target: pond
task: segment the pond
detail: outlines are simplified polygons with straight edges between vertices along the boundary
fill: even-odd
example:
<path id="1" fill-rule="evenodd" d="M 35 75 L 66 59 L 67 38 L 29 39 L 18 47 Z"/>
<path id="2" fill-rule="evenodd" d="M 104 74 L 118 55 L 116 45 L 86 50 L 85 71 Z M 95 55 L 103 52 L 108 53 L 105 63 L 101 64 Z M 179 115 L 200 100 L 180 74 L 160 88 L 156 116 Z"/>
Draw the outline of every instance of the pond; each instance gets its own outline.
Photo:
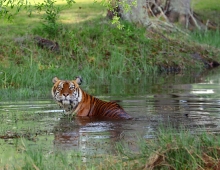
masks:
<path id="1" fill-rule="evenodd" d="M 24 138 L 31 142 L 31 145 L 37 146 L 42 144 L 47 148 L 48 152 L 55 150 L 62 150 L 66 152 L 76 151 L 81 153 L 83 161 L 88 161 L 89 156 L 108 154 L 112 154 L 116 153 L 115 142 L 126 141 L 132 150 L 136 150 L 135 144 L 138 136 L 147 139 L 155 138 L 154 133 L 161 124 L 165 125 L 169 125 L 176 128 L 185 128 L 197 133 L 203 130 L 218 134 L 220 131 L 220 75 L 220 69 L 216 69 L 203 73 L 192 72 L 188 74 L 175 74 L 146 75 L 141 77 L 129 78 L 112 78 L 106 81 L 100 81 L 100 83 L 96 80 L 90 84 L 85 83 L 82 88 L 89 93 L 103 100 L 112 101 L 117 101 L 135 120 L 126 120 L 121 121 L 117 120 L 99 120 L 87 118 L 71 118 L 63 116 L 63 112 L 51 98 L 23 101 L 4 101 L 0 102 L 1 129 L 0 132 L 0 150 L 1 160 L 13 157 L 10 153 L 14 150 L 18 148 L 18 140 Z M 48 94 L 51 92 L 49 88 Z"/>

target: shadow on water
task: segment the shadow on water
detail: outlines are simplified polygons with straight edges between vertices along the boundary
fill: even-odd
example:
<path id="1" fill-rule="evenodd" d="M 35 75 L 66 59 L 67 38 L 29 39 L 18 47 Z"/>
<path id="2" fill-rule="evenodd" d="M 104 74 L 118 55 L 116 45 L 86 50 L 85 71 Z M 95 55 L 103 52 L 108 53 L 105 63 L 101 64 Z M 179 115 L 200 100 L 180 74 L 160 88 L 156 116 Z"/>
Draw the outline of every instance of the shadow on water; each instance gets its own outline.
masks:
<path id="1" fill-rule="evenodd" d="M 9 144 L 13 145 L 13 139 L 16 138 L 24 137 L 33 142 L 37 145 L 39 141 L 43 143 L 49 148 L 68 151 L 77 150 L 81 152 L 84 156 L 84 162 L 88 155 L 97 155 L 116 152 L 115 147 L 115 143 L 119 141 L 125 141 L 129 144 L 131 149 L 136 150 L 135 144 L 138 136 L 148 139 L 153 138 L 158 126 L 162 124 L 172 126 L 176 128 L 185 128 L 197 132 L 204 130 L 216 133 L 220 133 L 220 90 L 219 86 L 220 82 L 219 70 L 214 70 L 205 75 L 192 74 L 186 75 L 169 75 L 165 74 L 157 77 L 153 76 L 137 77 L 134 79 L 125 79 L 115 78 L 99 84 L 81 86 L 83 89 L 89 93 L 94 95 L 103 100 L 116 100 L 135 120 L 124 121 L 108 120 L 100 120 L 88 118 L 72 118 L 64 117 L 61 111 L 52 99 L 33 101 L 9 102 L 11 101 L 0 102 L 0 112 L 1 120 L 0 140 L 1 144 Z"/>

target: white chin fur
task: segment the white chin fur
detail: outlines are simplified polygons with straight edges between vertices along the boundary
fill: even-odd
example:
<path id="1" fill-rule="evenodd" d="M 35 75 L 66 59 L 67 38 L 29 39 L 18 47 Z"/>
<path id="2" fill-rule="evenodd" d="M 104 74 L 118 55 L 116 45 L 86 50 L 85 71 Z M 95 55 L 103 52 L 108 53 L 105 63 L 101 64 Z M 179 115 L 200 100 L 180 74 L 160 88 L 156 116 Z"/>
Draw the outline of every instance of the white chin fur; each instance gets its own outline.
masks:
<path id="1" fill-rule="evenodd" d="M 69 105 L 70 103 L 70 101 L 66 100 L 64 100 L 62 101 L 63 105 Z"/>

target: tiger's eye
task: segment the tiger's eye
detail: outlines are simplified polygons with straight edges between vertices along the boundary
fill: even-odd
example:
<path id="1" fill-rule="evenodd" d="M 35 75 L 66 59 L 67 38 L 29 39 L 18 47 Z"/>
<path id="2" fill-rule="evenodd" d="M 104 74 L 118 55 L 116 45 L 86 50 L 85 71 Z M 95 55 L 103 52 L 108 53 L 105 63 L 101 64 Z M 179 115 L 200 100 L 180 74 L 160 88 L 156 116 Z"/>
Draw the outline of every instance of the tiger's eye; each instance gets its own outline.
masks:
<path id="1" fill-rule="evenodd" d="M 70 90 L 74 90 L 74 86 L 70 86 L 69 88 Z"/>

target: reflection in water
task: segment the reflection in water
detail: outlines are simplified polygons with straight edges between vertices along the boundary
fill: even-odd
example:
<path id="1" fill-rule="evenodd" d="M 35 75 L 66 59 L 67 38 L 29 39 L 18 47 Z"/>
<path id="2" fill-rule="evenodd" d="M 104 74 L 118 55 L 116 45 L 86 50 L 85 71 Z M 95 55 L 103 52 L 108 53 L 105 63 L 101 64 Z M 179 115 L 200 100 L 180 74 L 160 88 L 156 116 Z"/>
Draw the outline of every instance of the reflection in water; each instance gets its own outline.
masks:
<path id="1" fill-rule="evenodd" d="M 92 119 L 87 117 L 83 118 L 77 117 L 70 120 L 70 119 L 66 118 L 62 118 L 57 126 L 54 127 L 54 133 L 55 137 L 54 141 L 55 147 L 64 150 L 79 150 L 84 157 L 83 160 L 86 161 L 86 156 L 97 156 L 103 154 L 109 153 L 114 154 L 115 150 L 112 148 L 115 148 L 115 143 L 120 140 L 123 136 L 123 129 L 122 124 L 128 121 L 118 121 L 102 120 Z"/>
<path id="2" fill-rule="evenodd" d="M 178 128 L 186 128 L 195 132 L 202 131 L 201 127 L 208 131 L 218 133 L 220 132 L 220 79 L 217 73 L 204 76 L 191 76 L 185 77 L 181 75 L 172 76 L 164 75 L 158 78 L 152 77 L 146 78 L 138 78 L 137 81 L 128 79 L 128 82 L 123 79 L 114 80 L 113 82 L 107 82 L 108 85 L 101 84 L 94 87 L 85 85 L 84 90 L 104 100 L 116 100 L 135 120 L 119 121 L 101 120 L 86 118 L 75 118 L 71 119 L 63 116 L 62 112 L 52 100 L 38 101 L 6 102 L 0 102 L 0 113 L 3 130 L 0 131 L 0 136 L 4 136 L 8 131 L 11 134 L 17 132 L 21 134 L 27 132 L 34 135 L 38 134 L 38 138 L 41 135 L 50 134 L 53 138 L 53 144 L 51 144 L 54 148 L 64 150 L 67 152 L 74 150 L 81 151 L 84 156 L 84 162 L 88 156 L 98 156 L 102 154 L 109 153 L 113 154 L 116 152 L 115 147 L 115 143 L 119 141 L 123 141 L 127 142 L 131 149 L 136 150 L 137 135 L 148 139 L 155 137 L 154 134 L 160 124 L 168 125 Z"/>
<path id="3" fill-rule="evenodd" d="M 181 94 L 179 97 L 175 95 L 175 97 L 171 95 L 166 97 L 161 97 L 157 96 L 158 99 L 154 102 L 158 105 L 155 105 L 156 109 L 156 112 L 163 116 L 163 122 L 167 122 L 168 121 L 172 123 L 175 127 L 186 127 L 191 129 L 195 131 L 198 130 L 202 127 L 206 127 L 206 130 L 210 129 L 212 131 L 219 132 L 218 121 L 217 115 L 213 116 L 210 112 L 206 111 L 206 110 L 211 104 L 209 100 L 202 99 L 199 97 L 181 97 Z"/>

